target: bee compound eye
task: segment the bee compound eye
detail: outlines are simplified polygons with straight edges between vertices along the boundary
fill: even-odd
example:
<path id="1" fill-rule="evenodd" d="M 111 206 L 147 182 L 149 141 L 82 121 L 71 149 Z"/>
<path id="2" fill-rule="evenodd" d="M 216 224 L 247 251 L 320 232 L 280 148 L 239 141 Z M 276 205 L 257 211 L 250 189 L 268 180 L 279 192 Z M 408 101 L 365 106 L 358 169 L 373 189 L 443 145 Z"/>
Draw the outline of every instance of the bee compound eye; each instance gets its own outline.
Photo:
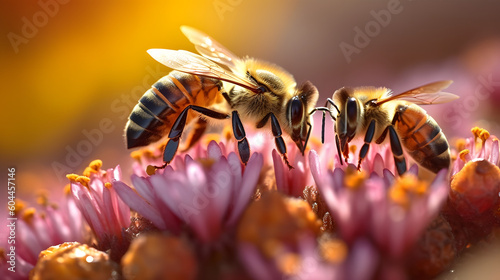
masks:
<path id="1" fill-rule="evenodd" d="M 304 112 L 302 103 L 297 97 L 293 97 L 291 101 L 289 111 L 290 109 L 290 119 L 292 123 L 292 125 L 296 125 L 302 122 Z"/>
<path id="2" fill-rule="evenodd" d="M 347 119 L 348 123 L 354 123 L 357 121 L 358 113 L 358 106 L 355 98 L 352 97 L 348 99 L 346 105 L 346 109 Z"/>

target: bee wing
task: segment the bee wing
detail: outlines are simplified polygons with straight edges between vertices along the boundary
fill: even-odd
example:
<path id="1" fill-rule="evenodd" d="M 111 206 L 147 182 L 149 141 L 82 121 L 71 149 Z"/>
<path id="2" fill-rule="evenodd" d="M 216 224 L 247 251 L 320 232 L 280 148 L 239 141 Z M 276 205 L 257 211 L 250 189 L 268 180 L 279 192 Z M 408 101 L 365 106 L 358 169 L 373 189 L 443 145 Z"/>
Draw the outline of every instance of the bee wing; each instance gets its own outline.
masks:
<path id="1" fill-rule="evenodd" d="M 198 30 L 191 27 L 185 26 L 181 26 L 181 30 L 184 34 L 195 46 L 198 52 L 205 57 L 217 63 L 227 66 L 231 70 L 236 73 L 240 67 L 242 62 L 239 57 L 238 57 L 222 45 L 209 36 L 202 32 Z"/>
<path id="2" fill-rule="evenodd" d="M 166 66 L 179 71 L 191 74 L 213 78 L 229 82 L 246 88 L 255 92 L 258 92 L 259 86 L 250 80 L 226 69 L 204 57 L 187 51 L 180 50 L 158 49 L 151 49 L 146 51 L 156 60 Z"/>
<path id="3" fill-rule="evenodd" d="M 392 100 L 403 100 L 411 102 L 420 105 L 436 104 L 450 102 L 460 97 L 457 95 L 441 91 L 449 86 L 453 82 L 450 80 L 446 80 L 427 84 L 398 94 L 395 94 L 391 91 L 386 92 L 382 97 L 377 100 L 377 104 L 379 105 Z"/>

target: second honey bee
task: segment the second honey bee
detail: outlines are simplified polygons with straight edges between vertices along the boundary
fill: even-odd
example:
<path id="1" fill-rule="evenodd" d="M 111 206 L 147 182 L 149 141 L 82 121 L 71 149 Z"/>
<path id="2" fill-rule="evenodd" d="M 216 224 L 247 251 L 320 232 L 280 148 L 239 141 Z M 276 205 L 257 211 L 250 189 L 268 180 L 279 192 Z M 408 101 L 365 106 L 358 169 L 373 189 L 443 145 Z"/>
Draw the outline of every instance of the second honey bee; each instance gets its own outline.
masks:
<path id="1" fill-rule="evenodd" d="M 449 86 L 453 81 L 440 81 L 421 86 L 405 92 L 397 94 L 386 88 L 365 87 L 349 88 L 342 88 L 334 92 L 332 99 L 328 99 L 324 107 L 315 108 L 323 111 L 323 131 L 322 139 L 324 139 L 324 122 L 325 112 L 329 112 L 331 116 L 335 121 L 335 139 L 341 163 L 342 163 L 342 154 L 347 162 L 350 143 L 354 139 L 364 137 L 364 143 L 359 152 L 358 170 L 368 152 L 370 143 L 375 139 L 375 143 L 381 144 L 388 134 L 397 171 L 400 175 L 406 172 L 407 168 L 403 153 L 403 147 L 416 162 L 425 168 L 435 173 L 444 168 L 449 168 L 451 162 L 449 146 L 446 137 L 434 119 L 430 116 L 418 105 L 435 104 L 449 102 L 459 97 L 455 95 L 441 91 Z"/>
<path id="2" fill-rule="evenodd" d="M 232 131 L 238 143 L 238 150 L 241 161 L 246 165 L 250 156 L 250 149 L 243 123 L 252 123 L 257 128 L 263 128 L 269 121 L 277 149 L 288 166 L 292 168 L 287 159 L 287 149 L 282 136 L 282 131 L 292 139 L 303 154 L 311 132 L 310 113 L 314 108 L 318 97 L 318 91 L 309 81 L 298 87 L 293 76 L 280 67 L 270 63 L 250 58 L 241 59 L 207 35 L 193 28 L 184 26 L 180 29 L 193 44 L 201 55 L 182 50 L 152 49 L 147 52 L 159 62 L 175 70 L 154 84 L 142 97 L 131 113 L 125 129 L 127 148 L 144 146 L 157 141 L 168 134 L 168 140 L 163 153 L 164 168 L 173 158 L 179 147 L 180 139 L 186 125 L 197 120 L 186 147 L 190 147 L 199 139 L 206 129 L 209 120 L 232 118 Z"/>

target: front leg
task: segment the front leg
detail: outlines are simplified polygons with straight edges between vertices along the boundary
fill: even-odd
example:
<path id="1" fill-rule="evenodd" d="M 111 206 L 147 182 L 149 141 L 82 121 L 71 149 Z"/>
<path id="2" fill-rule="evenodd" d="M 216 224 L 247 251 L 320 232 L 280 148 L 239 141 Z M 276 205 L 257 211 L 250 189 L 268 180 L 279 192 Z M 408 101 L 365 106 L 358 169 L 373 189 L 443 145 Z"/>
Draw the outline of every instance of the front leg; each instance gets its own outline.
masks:
<path id="1" fill-rule="evenodd" d="M 232 113 L 232 121 L 233 133 L 235 137 L 238 142 L 238 150 L 240 157 L 240 158 L 244 165 L 246 165 L 250 157 L 250 149 L 249 145 L 244 128 L 238 113 L 235 109 Z"/>
<path id="2" fill-rule="evenodd" d="M 365 142 L 362 147 L 359 154 L 358 166 L 358 170 L 360 170 L 361 163 L 362 161 L 366 156 L 369 149 L 369 146 L 372 140 L 375 133 L 375 127 L 376 123 L 373 119 L 370 123 L 365 135 L 364 142 Z"/>
<path id="3" fill-rule="evenodd" d="M 289 163 L 287 156 L 287 150 L 286 145 L 282 137 L 282 132 L 278 120 L 273 113 L 269 113 L 258 123 L 257 127 L 262 127 L 266 124 L 269 119 L 271 119 L 271 126 L 273 135 L 275 138 L 275 142 L 278 152 L 282 155 L 283 159 L 288 167 L 290 169 L 294 169 L 293 168 Z"/>

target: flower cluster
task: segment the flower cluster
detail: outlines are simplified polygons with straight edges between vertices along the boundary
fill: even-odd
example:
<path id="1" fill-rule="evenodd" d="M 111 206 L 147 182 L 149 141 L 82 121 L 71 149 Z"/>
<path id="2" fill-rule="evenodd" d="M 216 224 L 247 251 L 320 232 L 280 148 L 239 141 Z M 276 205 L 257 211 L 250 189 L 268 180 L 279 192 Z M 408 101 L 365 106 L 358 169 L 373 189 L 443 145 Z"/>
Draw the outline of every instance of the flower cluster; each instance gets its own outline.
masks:
<path id="1" fill-rule="evenodd" d="M 95 279 L 214 279 L 431 279 L 453 268 L 465 248 L 473 248 L 482 241 L 491 243 L 500 227 L 500 193 L 499 142 L 486 131 L 475 128 L 473 138 L 459 141 L 453 153 L 458 155 L 450 171 L 442 170 L 430 180 L 419 177 L 418 165 L 414 165 L 402 176 L 396 176 L 391 147 L 373 145 L 357 170 L 357 149 L 350 150 L 349 161 L 342 164 L 331 144 L 320 145 L 314 138 L 304 157 L 295 146 L 288 145 L 288 159 L 294 169 L 289 169 L 267 135 L 248 133 L 253 153 L 246 166 L 240 162 L 236 145 L 230 138 L 207 135 L 188 151 L 179 153 L 166 168 L 145 172 L 148 166 L 161 164 L 161 147 L 149 147 L 133 153 L 133 175 L 124 179 L 119 166 L 104 171 L 100 160 L 91 162 L 82 175 L 71 174 L 64 210 L 44 201 L 42 215 L 27 208 L 17 210 L 22 222 L 19 249 L 20 273 L 15 274 L 18 279 L 27 279 L 30 270 L 32 279 L 42 279 L 61 272 L 69 279 L 91 274 Z M 6 270 L 5 252 L 1 267 Z"/>
<path id="2" fill-rule="evenodd" d="M 64 198 L 57 203 L 50 201 L 46 192 L 40 192 L 37 196 L 37 206 L 33 207 L 29 206 L 24 201 L 17 199 L 15 205 L 16 230 L 15 243 L 4 243 L 0 244 L 0 248 L 8 249 L 14 244 L 15 251 L 16 273 L 13 273 L 7 269 L 13 266 L 7 262 L 11 259 L 4 256 L 8 253 L 3 250 L 1 258 L 5 261 L 0 262 L 0 270 L 3 275 L 8 277 L 4 279 L 27 279 L 31 270 L 36 266 L 39 253 L 51 246 L 57 245 L 69 240 L 83 243 L 89 241 L 89 236 L 81 213 L 77 208 L 75 200 L 69 194 L 69 186 L 66 187 Z"/>

